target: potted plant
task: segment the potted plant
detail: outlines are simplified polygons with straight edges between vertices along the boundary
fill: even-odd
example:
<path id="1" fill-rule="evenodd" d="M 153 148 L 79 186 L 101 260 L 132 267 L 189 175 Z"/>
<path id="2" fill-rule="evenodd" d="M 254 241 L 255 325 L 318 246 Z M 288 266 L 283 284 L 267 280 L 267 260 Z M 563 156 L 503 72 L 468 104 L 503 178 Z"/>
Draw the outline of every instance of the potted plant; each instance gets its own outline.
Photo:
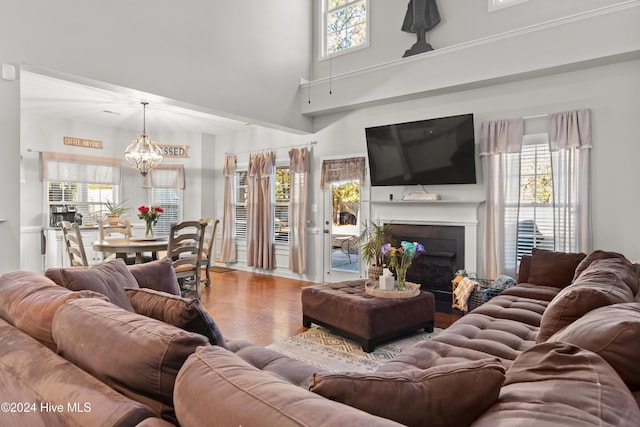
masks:
<path id="1" fill-rule="evenodd" d="M 378 224 L 371 222 L 364 224 L 364 229 L 358 239 L 361 244 L 362 254 L 362 258 L 369 266 L 368 277 L 373 280 L 377 280 L 383 271 L 384 255 L 382 251 L 382 246 L 389 242 L 392 236 L 391 229 L 391 224 Z"/>
<path id="2" fill-rule="evenodd" d="M 102 212 L 106 212 L 106 216 L 110 221 L 110 225 L 118 225 L 118 219 L 124 214 L 130 210 L 125 204 L 126 200 L 119 203 L 114 203 L 108 200 L 107 200 L 105 204 L 105 208 Z"/>

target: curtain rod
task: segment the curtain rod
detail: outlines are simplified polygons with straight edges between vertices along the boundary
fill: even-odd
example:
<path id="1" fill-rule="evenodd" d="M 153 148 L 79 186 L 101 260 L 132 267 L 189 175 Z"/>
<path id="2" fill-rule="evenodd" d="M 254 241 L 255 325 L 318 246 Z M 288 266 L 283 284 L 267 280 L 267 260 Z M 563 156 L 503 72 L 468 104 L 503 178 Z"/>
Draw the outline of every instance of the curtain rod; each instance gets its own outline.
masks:
<path id="1" fill-rule="evenodd" d="M 248 153 L 254 153 L 268 151 L 273 151 L 285 149 L 303 147 L 315 145 L 317 144 L 317 141 L 313 141 L 303 144 L 299 144 L 277 147 L 270 147 L 262 149 L 247 150 L 243 151 L 233 152 L 235 153 L 229 152 L 225 152 L 225 155 L 234 155 Z"/>
<path id="2" fill-rule="evenodd" d="M 551 114 L 541 114 L 537 115 L 527 116 L 523 117 L 523 120 L 548 117 Z"/>

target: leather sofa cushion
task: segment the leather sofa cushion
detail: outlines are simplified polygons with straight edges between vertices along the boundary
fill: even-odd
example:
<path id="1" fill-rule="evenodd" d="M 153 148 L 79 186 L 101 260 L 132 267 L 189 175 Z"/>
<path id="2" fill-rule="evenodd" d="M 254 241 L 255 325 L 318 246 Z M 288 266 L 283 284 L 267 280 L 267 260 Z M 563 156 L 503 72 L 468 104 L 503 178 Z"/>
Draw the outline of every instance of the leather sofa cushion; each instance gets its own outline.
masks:
<path id="1" fill-rule="evenodd" d="M 450 427 L 467 426 L 496 400 L 505 378 L 505 369 L 497 359 L 486 359 L 477 361 L 470 361 L 438 366 L 424 370 L 410 370 L 392 373 L 343 373 L 315 374 L 310 381 L 310 390 L 325 397 L 385 418 L 391 419 L 403 424 L 413 426 Z"/>
<path id="2" fill-rule="evenodd" d="M 0 392 L 3 402 L 27 403 L 36 405 L 36 411 L 13 413 L 4 411 L 0 411 L 0 425 L 5 426 L 112 426 L 125 427 L 137 425 L 144 419 L 155 416 L 154 412 L 147 406 L 126 397 L 114 390 L 28 336 L 0 318 Z M 41 403 L 47 403 L 53 406 L 63 405 L 64 411 L 49 412 L 40 410 Z M 68 410 L 68 404 L 76 405 L 82 412 Z"/>
<path id="3" fill-rule="evenodd" d="M 130 273 L 122 259 L 115 259 L 104 263 L 88 267 L 49 268 L 45 271 L 45 275 L 59 285 L 75 291 L 84 290 L 91 290 L 103 294 L 114 304 L 124 309 L 132 312 L 134 311 L 123 288 L 139 288 L 138 284 L 134 276 Z"/>
<path id="4" fill-rule="evenodd" d="M 563 288 L 569 285 L 572 281 L 576 269 L 580 263 L 587 255 L 583 253 L 570 253 L 556 252 L 534 248 L 532 252 L 528 282 L 534 284 L 542 286 L 551 286 Z"/>
<path id="5" fill-rule="evenodd" d="M 573 283 L 560 291 L 551 302 L 543 314 L 536 342 L 540 343 L 545 341 L 554 334 L 592 310 L 609 305 L 634 301 L 634 294 L 624 280 L 626 275 L 618 268 L 609 268 L 610 260 L 594 260 L 580 275 Z"/>
<path id="6" fill-rule="evenodd" d="M 225 347 L 225 341 L 216 323 L 197 298 L 186 298 L 150 289 L 124 289 L 136 313 L 150 317 L 191 332 L 197 333 L 206 336 L 211 344 Z"/>
<path id="7" fill-rule="evenodd" d="M 464 361 L 485 359 L 491 357 L 498 357 L 506 368 L 525 350 L 535 345 L 535 341 L 543 313 L 548 304 L 558 292 L 560 288 L 546 287 L 523 283 L 512 287 L 458 320 L 452 325 L 431 339 L 415 344 L 378 368 L 377 372 L 398 372 L 409 369 L 426 369 L 431 367 Z"/>
<path id="8" fill-rule="evenodd" d="M 207 339 L 201 335 L 191 333 L 151 318 L 126 311 L 108 302 L 92 299 L 73 300 L 61 306 L 54 318 L 53 327 L 53 336 L 58 348 L 58 353 L 62 356 L 121 393 L 150 407 L 164 418 L 172 421 L 176 420 L 173 408 L 173 392 L 176 375 L 186 359 L 198 346 L 209 345 Z"/>
<path id="9" fill-rule="evenodd" d="M 612 366 L 632 391 L 640 391 L 640 365 L 637 360 L 640 353 L 640 303 L 624 303 L 598 308 L 588 313 L 561 331 L 553 335 L 548 341 L 553 343 L 558 341 L 570 343 L 598 354 Z"/>
<path id="10" fill-rule="evenodd" d="M 35 272 L 21 271 L 13 271 L 0 276 L 0 316 L 12 325 L 26 333 L 55 352 L 56 346 L 52 336 L 52 324 L 55 313 L 62 304 L 69 300 L 78 298 L 91 297 L 106 299 L 103 295 L 88 291 L 82 291 L 74 292 L 66 288 L 59 286 L 49 279 Z"/>
<path id="11" fill-rule="evenodd" d="M 579 426 L 640 426 L 640 410 L 632 394 L 610 365 L 597 354 L 568 343 L 548 342 L 537 345 L 522 353 L 509 369 L 498 399 L 486 412 L 471 425 L 475 427 L 493 427 L 501 425 L 520 425 L 524 419 L 536 427 Z"/>
<path id="12" fill-rule="evenodd" d="M 307 426 L 400 426 L 400 424 L 327 399 L 252 366 L 233 353 L 219 346 L 199 347 L 195 353 L 188 358 L 178 375 L 175 386 L 175 411 L 182 427 L 198 427 L 210 425 L 239 426 L 276 426 L 280 427 Z"/>
<path id="13" fill-rule="evenodd" d="M 308 363 L 304 361 L 291 358 L 283 354 L 262 346 L 256 345 L 245 340 L 239 339 L 227 341 L 227 349 L 247 363 L 263 372 L 265 372 L 275 376 L 299 387 L 308 388 L 309 381 L 312 375 L 317 372 L 324 372 L 325 369 Z"/>
<path id="14" fill-rule="evenodd" d="M 537 343 L 544 342 L 550 337 L 587 313 L 597 308 L 617 303 L 634 302 L 634 295 L 621 276 L 617 271 L 605 268 L 600 268 L 598 264 L 609 260 L 596 260 L 569 286 L 561 290 L 544 312 L 536 341 Z"/>
<path id="15" fill-rule="evenodd" d="M 574 279 L 575 280 L 593 263 L 597 261 L 599 268 L 606 268 L 614 271 L 621 276 L 634 294 L 638 293 L 639 287 L 640 265 L 632 263 L 623 255 L 619 253 L 600 250 L 596 250 L 588 255 L 576 268 Z"/>
<path id="16" fill-rule="evenodd" d="M 140 288 L 147 288 L 180 296 L 181 292 L 171 258 L 166 257 L 159 260 L 126 266 L 135 278 Z"/>

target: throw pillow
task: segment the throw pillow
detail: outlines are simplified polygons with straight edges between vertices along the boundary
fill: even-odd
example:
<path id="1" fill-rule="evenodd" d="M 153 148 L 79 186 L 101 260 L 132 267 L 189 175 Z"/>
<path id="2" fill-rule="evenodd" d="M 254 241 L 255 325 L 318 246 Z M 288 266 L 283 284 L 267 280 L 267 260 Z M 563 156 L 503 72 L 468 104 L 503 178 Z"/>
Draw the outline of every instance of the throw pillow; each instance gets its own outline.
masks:
<path id="1" fill-rule="evenodd" d="M 623 255 L 619 253 L 600 250 L 596 250 L 590 254 L 580 263 L 576 269 L 574 279 L 575 280 L 588 268 L 595 263 L 602 267 L 614 269 L 617 273 L 622 275 L 625 282 L 630 288 L 634 294 L 638 293 L 639 287 L 640 265 L 632 263 Z"/>
<path id="2" fill-rule="evenodd" d="M 128 311 L 134 311 L 123 288 L 137 288 L 139 287 L 135 278 L 129 271 L 122 259 L 114 259 L 114 260 L 93 266 L 87 267 L 51 268 L 45 271 L 45 275 L 59 285 L 75 291 L 84 290 L 91 290 L 103 294 L 114 304 Z"/>
<path id="3" fill-rule="evenodd" d="M 310 390 L 325 397 L 385 418 L 407 425 L 421 425 L 451 427 L 469 425 L 497 399 L 505 377 L 505 369 L 498 359 L 485 359 L 474 361 L 468 361 L 438 366 L 423 370 L 410 370 L 398 372 L 348 373 L 314 374 L 310 381 Z"/>
<path id="4" fill-rule="evenodd" d="M 136 313 L 141 314 L 162 321 L 190 332 L 194 332 L 206 336 L 211 344 L 226 347 L 225 341 L 216 323 L 197 298 L 184 298 L 174 295 L 149 289 L 127 289 L 125 290 Z"/>
<path id="5" fill-rule="evenodd" d="M 166 257 L 160 260 L 139 264 L 129 265 L 128 268 L 141 288 L 147 288 L 169 293 L 175 295 L 181 295 L 180 289 L 173 265 L 172 260 Z"/>
<path id="6" fill-rule="evenodd" d="M 633 293 L 620 276 L 611 271 L 598 269 L 596 264 L 594 263 L 578 277 L 574 283 L 560 291 L 549 304 L 544 312 L 541 320 L 536 342 L 540 343 L 545 341 L 550 337 L 587 313 L 597 308 L 614 304 L 634 301 Z"/>
<path id="7" fill-rule="evenodd" d="M 532 284 L 562 288 L 567 286 L 572 282 L 576 269 L 580 263 L 587 255 L 583 253 L 568 253 L 556 252 L 534 248 L 532 252 L 530 271 L 528 282 Z"/>
<path id="8" fill-rule="evenodd" d="M 599 308 L 588 313 L 564 329 L 553 335 L 548 342 L 567 342 L 598 354 L 612 366 L 627 385 L 631 391 L 640 391 L 640 366 L 637 359 L 640 354 L 640 303 L 622 303 Z"/>
<path id="9" fill-rule="evenodd" d="M 157 320 L 124 310 L 108 302 L 95 299 L 77 299 L 63 304 L 54 317 L 52 332 L 60 355 L 74 364 L 121 393 L 150 407 L 164 418 L 176 422 L 173 407 L 173 392 L 176 376 L 186 359 L 200 346 L 208 345 L 206 337 L 196 334 L 190 333 Z"/>

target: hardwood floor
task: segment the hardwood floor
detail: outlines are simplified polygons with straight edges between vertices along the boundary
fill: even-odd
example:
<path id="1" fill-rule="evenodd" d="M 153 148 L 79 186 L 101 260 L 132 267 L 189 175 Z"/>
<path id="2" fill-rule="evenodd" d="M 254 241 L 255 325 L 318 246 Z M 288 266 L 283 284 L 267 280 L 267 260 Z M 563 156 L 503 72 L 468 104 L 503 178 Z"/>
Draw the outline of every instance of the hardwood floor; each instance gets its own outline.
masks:
<path id="1" fill-rule="evenodd" d="M 243 339 L 259 345 L 266 345 L 283 340 L 306 330 L 302 325 L 301 288 L 313 284 L 309 282 L 236 270 L 232 270 L 223 273 L 211 272 L 211 286 L 202 288 L 201 302 L 215 320 L 226 339 Z M 459 316 L 436 312 L 435 327 L 445 328 L 455 321 Z"/>

